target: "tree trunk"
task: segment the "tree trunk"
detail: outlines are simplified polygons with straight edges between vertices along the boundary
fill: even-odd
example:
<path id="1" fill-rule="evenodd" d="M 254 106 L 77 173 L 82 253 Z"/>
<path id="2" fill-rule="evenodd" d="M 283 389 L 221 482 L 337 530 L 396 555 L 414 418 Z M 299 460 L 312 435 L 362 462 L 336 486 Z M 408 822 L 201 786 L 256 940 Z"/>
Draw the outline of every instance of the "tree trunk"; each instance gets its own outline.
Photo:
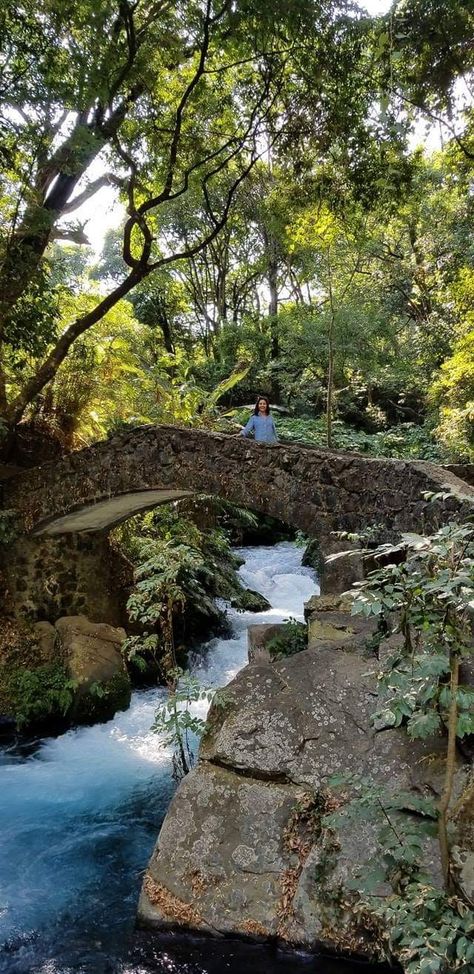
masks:
<path id="1" fill-rule="evenodd" d="M 271 234 L 267 234 L 266 238 L 267 242 L 268 276 L 269 294 L 270 292 L 269 305 L 269 309 L 271 340 L 271 345 L 270 356 L 272 361 L 276 360 L 279 356 L 278 314 L 278 280 L 277 276 L 278 272 L 277 249 L 276 242 Z"/>
<path id="2" fill-rule="evenodd" d="M 327 433 L 326 441 L 329 448 L 332 447 L 332 424 L 333 402 L 334 366 L 334 315 L 331 315 L 330 325 L 328 335 L 328 366 L 327 389 L 327 415 L 326 419 Z"/>
<path id="3" fill-rule="evenodd" d="M 328 247 L 327 254 L 328 286 L 328 290 L 330 313 L 330 319 L 328 333 L 328 367 L 327 390 L 327 413 L 326 417 L 327 435 L 327 446 L 331 447 L 332 443 L 333 394 L 334 378 L 334 351 L 335 307 L 333 289 L 333 279 L 330 247 Z"/>
<path id="4" fill-rule="evenodd" d="M 448 723 L 448 738 L 445 771 L 445 776 L 443 790 L 438 807 L 438 837 L 440 849 L 442 869 L 445 888 L 449 891 L 451 886 L 450 861 L 447 827 L 448 812 L 451 798 L 456 759 L 456 738 L 458 711 L 457 700 L 457 692 L 459 680 L 459 659 L 457 653 L 450 653 L 450 667 L 451 673 L 450 686 L 451 698 Z"/>
<path id="5" fill-rule="evenodd" d="M 22 418 L 26 408 L 42 390 L 55 376 L 59 367 L 64 360 L 70 348 L 76 339 L 99 321 L 150 272 L 147 268 L 135 268 L 117 288 L 103 299 L 89 314 L 77 319 L 69 327 L 61 336 L 56 345 L 36 372 L 25 385 L 17 397 L 10 403 L 4 415 L 4 419 L 10 428 L 14 427 Z"/>
<path id="6" fill-rule="evenodd" d="M 21 223 L 15 230 L 10 241 L 0 276 L 0 334 L 4 334 L 10 313 L 19 299 L 27 290 L 38 269 L 54 228 L 76 187 L 107 141 L 96 127 L 85 124 L 81 115 L 73 131 L 64 144 L 44 165 L 38 175 L 33 190 L 36 200 L 27 207 Z M 90 147 L 85 154 L 83 142 L 86 135 Z"/>

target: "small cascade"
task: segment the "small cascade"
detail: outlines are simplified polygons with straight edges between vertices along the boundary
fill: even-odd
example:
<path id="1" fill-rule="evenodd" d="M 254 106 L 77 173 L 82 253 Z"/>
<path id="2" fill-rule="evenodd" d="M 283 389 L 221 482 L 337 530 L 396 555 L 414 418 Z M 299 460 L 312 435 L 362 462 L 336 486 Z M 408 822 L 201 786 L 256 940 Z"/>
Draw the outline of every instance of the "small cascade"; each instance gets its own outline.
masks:
<path id="1" fill-rule="evenodd" d="M 194 944 L 173 939 L 166 946 L 134 932 L 135 913 L 142 875 L 173 792 L 170 754 L 150 730 L 157 705 L 165 699 L 166 690 L 159 688 L 134 693 L 130 708 L 106 724 L 72 730 L 57 738 L 34 743 L 29 747 L 5 747 L 0 753 L 0 974 L 153 974 L 213 974 L 224 970 L 242 974 L 252 965 L 269 974 L 298 972 L 300 962 L 294 954 L 286 958 L 267 948 L 255 949 L 245 945 Z M 192 669 L 204 686 L 225 686 L 247 661 L 247 627 L 253 623 L 278 622 L 290 617 L 302 620 L 304 604 L 316 590 L 315 572 L 301 566 L 302 549 L 287 541 L 273 546 L 238 550 L 246 562 L 239 571 L 245 585 L 266 595 L 273 608 L 263 613 L 240 613 L 229 609 L 232 637 L 212 639 L 193 658 Z M 338 974 L 350 969 L 347 964 L 323 962 L 319 972 Z M 301 958 L 302 969 L 308 969 L 309 959 Z"/>

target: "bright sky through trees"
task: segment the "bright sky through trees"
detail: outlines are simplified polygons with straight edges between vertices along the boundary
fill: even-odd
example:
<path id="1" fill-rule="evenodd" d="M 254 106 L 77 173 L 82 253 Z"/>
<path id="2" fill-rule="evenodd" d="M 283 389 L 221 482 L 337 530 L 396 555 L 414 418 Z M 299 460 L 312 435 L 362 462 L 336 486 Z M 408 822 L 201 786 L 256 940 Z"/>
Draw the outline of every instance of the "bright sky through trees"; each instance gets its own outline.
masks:
<path id="1" fill-rule="evenodd" d="M 118 192 L 115 187 L 104 187 L 92 198 L 76 211 L 74 215 L 78 221 L 85 224 L 85 232 L 93 248 L 98 255 L 102 247 L 105 234 L 108 229 L 119 225 L 125 214 L 125 208 L 117 199 Z M 365 0 L 362 5 L 371 16 L 382 15 L 387 12 L 392 4 L 392 0 Z M 102 161 L 99 157 L 89 170 L 88 177 L 90 181 L 104 174 L 105 168 Z"/>

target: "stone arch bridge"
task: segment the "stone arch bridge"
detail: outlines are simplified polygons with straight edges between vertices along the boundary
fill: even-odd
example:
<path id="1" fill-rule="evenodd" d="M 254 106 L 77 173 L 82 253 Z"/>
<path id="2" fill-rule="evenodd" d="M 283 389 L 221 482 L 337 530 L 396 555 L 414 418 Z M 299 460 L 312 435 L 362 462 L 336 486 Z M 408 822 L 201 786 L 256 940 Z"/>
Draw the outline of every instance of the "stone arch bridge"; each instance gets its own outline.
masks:
<path id="1" fill-rule="evenodd" d="M 213 494 L 261 513 L 269 514 L 319 539 L 324 553 L 335 549 L 331 531 L 356 531 L 373 524 L 385 524 L 387 540 L 404 531 L 431 531 L 451 516 L 459 518 L 473 510 L 474 489 L 445 469 L 430 463 L 367 458 L 361 455 L 284 444 L 264 445 L 239 437 L 171 426 L 142 426 L 119 434 L 60 460 L 23 472 L 5 484 L 3 506 L 17 511 L 23 531 L 6 572 L 7 588 L 22 611 L 33 613 L 32 606 L 39 601 L 43 619 L 58 611 L 89 611 L 97 590 L 112 585 L 104 541 L 110 528 L 136 513 L 194 493 Z M 443 492 L 446 497 L 430 503 L 423 494 Z M 99 607 L 92 604 L 92 614 L 99 615 Z M 45 592 L 51 595 L 39 595 L 41 584 Z"/>

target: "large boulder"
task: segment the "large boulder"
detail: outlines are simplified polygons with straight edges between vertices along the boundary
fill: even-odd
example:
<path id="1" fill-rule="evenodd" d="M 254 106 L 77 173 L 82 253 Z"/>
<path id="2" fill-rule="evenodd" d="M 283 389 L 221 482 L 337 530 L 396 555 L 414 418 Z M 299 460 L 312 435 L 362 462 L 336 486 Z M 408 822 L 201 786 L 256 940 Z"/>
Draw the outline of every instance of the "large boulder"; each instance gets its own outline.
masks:
<path id="1" fill-rule="evenodd" d="M 124 709 L 129 705 L 131 689 L 121 649 L 125 636 L 125 630 L 101 623 L 92 622 L 84 616 L 61 617 L 54 626 L 58 634 L 63 658 L 70 677 L 77 685 L 74 715 L 76 720 L 86 722 L 110 718 L 118 709 Z"/>
<path id="2" fill-rule="evenodd" d="M 376 661 L 365 646 L 367 631 L 344 632 L 339 614 L 329 640 L 317 635 L 309 649 L 277 663 L 259 659 L 242 670 L 226 689 L 225 701 L 211 708 L 197 768 L 182 782 L 169 809 L 145 877 L 139 907 L 139 921 L 149 927 L 199 929 L 218 934 L 236 934 L 279 940 L 312 950 L 327 946 L 372 957 L 377 948 L 376 937 L 358 913 L 349 882 L 355 865 L 376 860 L 379 851 L 375 826 L 359 821 L 328 832 L 321 819 L 340 800 L 327 784 L 334 773 L 349 772 L 393 790 L 436 796 L 441 791 L 446 740 L 441 736 L 425 741 L 410 741 L 402 729 L 394 728 L 376 732 L 369 722 L 377 697 Z M 436 844 L 432 842 L 426 848 L 426 865 L 435 881 L 441 880 Z M 378 893 L 383 896 L 389 890 L 381 883 Z M 358 624 L 346 615 L 347 628 Z M 339 612 L 334 606 L 324 616 Z M 462 848 L 463 864 L 468 861 Z"/>
<path id="3" fill-rule="evenodd" d="M 131 688 L 121 650 L 125 631 L 105 624 L 91 623 L 84 615 L 60 618 L 55 626 L 44 620 L 34 623 L 15 620 L 5 622 L 0 639 L 0 714 L 7 718 L 5 726 L 42 733 L 62 731 L 72 724 L 91 723 L 111 718 L 117 710 L 125 709 L 130 702 Z"/>

